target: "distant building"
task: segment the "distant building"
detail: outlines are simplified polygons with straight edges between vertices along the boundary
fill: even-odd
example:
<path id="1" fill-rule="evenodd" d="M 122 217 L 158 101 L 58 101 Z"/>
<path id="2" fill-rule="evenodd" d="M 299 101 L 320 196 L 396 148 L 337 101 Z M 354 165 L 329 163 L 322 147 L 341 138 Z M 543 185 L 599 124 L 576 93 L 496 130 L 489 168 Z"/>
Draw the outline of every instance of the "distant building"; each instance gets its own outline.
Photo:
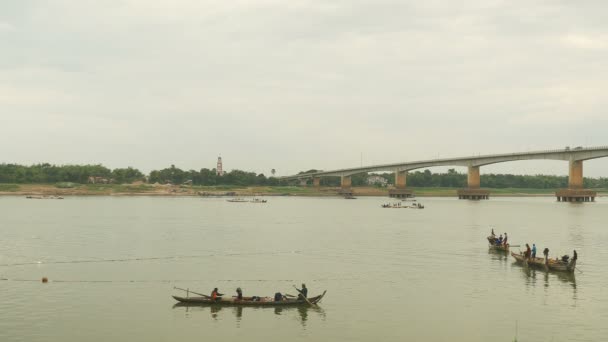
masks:
<path id="1" fill-rule="evenodd" d="M 383 177 L 376 175 L 372 175 L 367 177 L 367 184 L 370 185 L 377 185 L 386 186 L 388 183 L 387 179 L 386 179 Z"/>
<path id="2" fill-rule="evenodd" d="M 218 176 L 223 176 L 224 173 L 223 168 L 222 160 L 221 156 L 218 156 L 217 164 L 216 173 Z"/>

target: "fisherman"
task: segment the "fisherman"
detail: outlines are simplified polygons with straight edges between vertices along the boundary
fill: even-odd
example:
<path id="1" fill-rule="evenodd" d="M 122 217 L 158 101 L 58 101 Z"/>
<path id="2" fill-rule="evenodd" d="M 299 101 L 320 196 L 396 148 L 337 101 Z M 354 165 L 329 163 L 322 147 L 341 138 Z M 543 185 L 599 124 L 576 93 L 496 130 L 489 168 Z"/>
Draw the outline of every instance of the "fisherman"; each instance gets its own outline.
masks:
<path id="1" fill-rule="evenodd" d="M 242 291 L 240 287 L 239 286 L 236 290 L 237 294 L 236 300 L 243 300 L 243 296 Z"/>
<path id="2" fill-rule="evenodd" d="M 302 289 L 295 289 L 299 292 L 298 299 L 302 299 L 307 298 L 307 289 L 305 284 L 303 282 L 302 285 Z"/>
<path id="3" fill-rule="evenodd" d="M 275 293 L 274 300 L 275 302 L 282 301 L 284 297 L 280 292 L 276 292 L 278 293 Z"/>
<path id="4" fill-rule="evenodd" d="M 532 258 L 534 259 L 536 256 L 537 249 L 534 243 L 533 242 L 532 253 Z"/>
<path id="5" fill-rule="evenodd" d="M 505 236 L 503 242 L 504 246 L 507 246 L 507 242 L 508 238 L 506 231 L 504 234 Z"/>
<path id="6" fill-rule="evenodd" d="M 219 293 L 218 288 L 214 288 L 211 294 L 211 299 L 214 300 L 221 300 L 221 296 L 223 296 L 223 294 Z"/>
<path id="7" fill-rule="evenodd" d="M 525 258 L 528 259 L 529 259 L 531 255 L 531 251 L 530 247 L 528 243 L 526 243 L 526 251 L 524 253 Z"/>
<path id="8" fill-rule="evenodd" d="M 503 239 L 502 233 L 497 240 L 497 245 L 502 245 Z"/>
<path id="9" fill-rule="evenodd" d="M 543 254 L 545 258 L 545 263 L 548 264 L 548 258 L 549 250 L 550 249 L 546 248 L 543 250 Z"/>
<path id="10" fill-rule="evenodd" d="M 572 261 L 576 261 L 577 259 L 577 254 L 576 250 L 573 250 L 573 254 Z"/>

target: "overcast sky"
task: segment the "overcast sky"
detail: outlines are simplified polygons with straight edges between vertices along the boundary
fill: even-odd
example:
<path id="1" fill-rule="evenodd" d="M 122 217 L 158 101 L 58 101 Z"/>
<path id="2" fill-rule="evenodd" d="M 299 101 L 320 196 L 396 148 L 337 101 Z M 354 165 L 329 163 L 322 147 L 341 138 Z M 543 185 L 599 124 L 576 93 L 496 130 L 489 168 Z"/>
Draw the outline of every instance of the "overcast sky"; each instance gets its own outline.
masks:
<path id="1" fill-rule="evenodd" d="M 173 164 L 184 169 L 213 168 L 220 153 L 228 170 L 235 168 L 267 173 L 273 167 L 283 176 L 312 168 L 328 170 L 370 164 L 581 146 L 608 145 L 608 1 L 354 1 L 308 1 L 98 0 L 8 1 L 0 1 L 0 163 L 101 163 L 111 168 L 133 166 L 146 172 Z M 507 163 L 484 167 L 481 172 L 567 174 L 566 162 L 533 161 Z M 585 162 L 585 176 L 608 176 L 608 158 Z"/>

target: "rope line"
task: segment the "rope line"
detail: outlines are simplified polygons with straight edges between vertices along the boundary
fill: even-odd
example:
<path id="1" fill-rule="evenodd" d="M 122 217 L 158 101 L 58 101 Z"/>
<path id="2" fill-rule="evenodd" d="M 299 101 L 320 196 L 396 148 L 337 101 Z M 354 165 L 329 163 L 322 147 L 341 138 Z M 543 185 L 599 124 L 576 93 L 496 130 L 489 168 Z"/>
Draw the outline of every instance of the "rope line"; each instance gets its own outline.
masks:
<path id="1" fill-rule="evenodd" d="M 142 261 L 159 260 L 185 259 L 192 258 L 201 258 L 221 256 L 240 256 L 263 255 L 273 255 L 286 254 L 301 253 L 298 251 L 291 251 L 289 252 L 262 252 L 240 253 L 235 252 L 231 253 L 217 253 L 201 255 L 186 255 L 170 256 L 150 257 L 128 258 L 105 259 L 83 260 L 52 261 L 20 262 L 22 263 L 10 263 L 0 264 L 0 267 L 23 266 L 29 265 L 54 264 L 67 264 L 90 263 L 120 262 Z"/>

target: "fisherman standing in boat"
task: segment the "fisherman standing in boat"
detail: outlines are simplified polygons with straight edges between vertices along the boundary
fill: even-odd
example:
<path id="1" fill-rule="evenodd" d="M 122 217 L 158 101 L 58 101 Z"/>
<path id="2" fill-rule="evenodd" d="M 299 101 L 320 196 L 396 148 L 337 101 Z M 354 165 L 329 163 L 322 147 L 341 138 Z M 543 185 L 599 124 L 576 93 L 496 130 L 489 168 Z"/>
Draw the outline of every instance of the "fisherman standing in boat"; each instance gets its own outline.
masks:
<path id="1" fill-rule="evenodd" d="M 526 243 L 526 252 L 525 250 L 524 255 L 526 259 L 530 259 L 531 253 L 531 249 L 528 243 Z"/>
<path id="2" fill-rule="evenodd" d="M 307 298 L 307 289 L 305 284 L 303 282 L 302 285 L 302 289 L 295 289 L 299 292 L 298 299 L 302 299 Z"/>
<path id="3" fill-rule="evenodd" d="M 543 254 L 545 258 L 545 264 L 548 264 L 548 258 L 549 250 L 550 249 L 546 248 L 543 250 Z"/>
<path id="4" fill-rule="evenodd" d="M 506 231 L 504 234 L 505 235 L 504 237 L 503 244 L 506 248 L 507 245 L 507 243 L 508 237 Z"/>
<path id="5" fill-rule="evenodd" d="M 536 256 L 537 249 L 534 243 L 533 242 L 532 253 L 532 258 L 533 260 Z"/>
<path id="6" fill-rule="evenodd" d="M 237 294 L 236 300 L 241 301 L 239 300 L 243 300 L 243 296 L 242 291 L 240 287 L 239 286 L 236 290 Z"/>

